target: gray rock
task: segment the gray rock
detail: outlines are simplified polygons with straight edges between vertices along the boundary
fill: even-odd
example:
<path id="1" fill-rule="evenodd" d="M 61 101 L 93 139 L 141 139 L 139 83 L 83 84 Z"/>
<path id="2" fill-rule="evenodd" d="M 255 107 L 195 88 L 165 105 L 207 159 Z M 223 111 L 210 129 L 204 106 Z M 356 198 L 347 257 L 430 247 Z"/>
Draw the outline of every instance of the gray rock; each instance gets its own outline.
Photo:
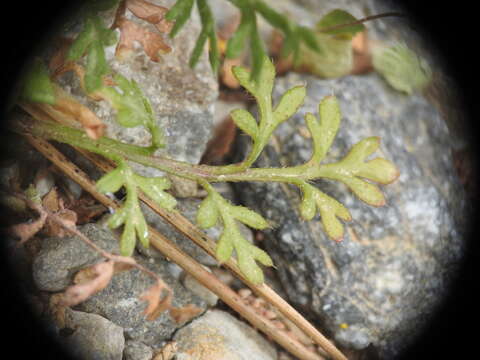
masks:
<path id="1" fill-rule="evenodd" d="M 65 324 L 66 328 L 73 330 L 73 333 L 65 339 L 65 341 L 74 355 L 82 359 L 103 360 L 121 360 L 125 342 L 122 328 L 117 325 L 98 315 L 75 311 L 67 308 L 65 315 Z"/>
<path id="2" fill-rule="evenodd" d="M 170 338 L 173 333 L 181 324 L 176 324 L 167 313 L 163 313 L 156 319 L 148 322 L 143 314 L 147 302 L 138 299 L 153 283 L 153 279 L 137 270 L 131 270 L 122 273 L 116 274 L 105 289 L 80 304 L 79 308 L 84 311 L 96 313 L 105 317 L 124 328 L 126 336 L 132 340 L 138 341 L 153 347 L 159 347 L 162 342 Z M 205 302 L 190 292 L 170 275 L 167 264 L 159 259 L 147 261 L 137 257 L 138 262 L 157 274 L 174 290 L 173 305 L 177 307 L 193 304 L 201 309 L 206 309 Z"/>
<path id="3" fill-rule="evenodd" d="M 40 290 L 49 291 L 60 291 L 66 288 L 71 283 L 72 277 L 77 271 L 100 260 L 101 256 L 76 236 L 71 236 L 62 238 L 55 237 L 47 238 L 42 241 L 42 247 L 39 253 L 34 259 L 32 268 L 34 281 Z M 93 224 L 89 224 L 79 227 L 79 230 L 103 249 L 109 251 L 118 251 L 118 242 L 112 235 L 110 231 L 101 228 Z"/>
<path id="4" fill-rule="evenodd" d="M 159 126 L 165 131 L 167 148 L 156 152 L 176 159 L 193 163 L 199 162 L 211 135 L 215 100 L 218 94 L 218 85 L 208 62 L 207 51 L 205 51 L 196 67 L 191 69 L 188 62 L 200 28 L 199 16 L 194 11 L 194 15 L 177 36 L 171 41 L 166 34 L 163 39 L 172 47 L 172 52 L 162 55 L 160 62 L 153 62 L 145 53 L 142 46 L 135 47 L 130 57 L 120 60 L 115 57 L 115 45 L 106 49 L 107 61 L 113 70 L 129 79 L 133 79 L 151 103 Z M 79 85 L 79 81 L 70 72 L 60 77 L 60 82 L 65 90 L 71 93 L 76 99 L 90 108 L 107 124 L 106 135 L 125 142 L 143 146 L 150 146 L 150 134 L 143 127 L 123 128 L 115 122 L 115 110 L 105 101 L 95 102 L 86 97 Z M 158 32 L 154 26 L 138 18 L 127 9 L 125 18 L 153 32 Z M 134 164 L 135 169 L 146 176 L 153 176 L 162 174 L 159 170 L 144 167 Z M 101 14 L 106 24 L 112 23 L 115 13 L 111 11 Z M 80 31 L 81 27 L 72 25 L 65 34 L 72 38 Z M 168 1 L 152 0 L 154 4 L 168 7 L 173 4 L 173 0 Z"/>
<path id="5" fill-rule="evenodd" d="M 179 360 L 229 360 L 233 359 L 244 360 L 273 360 L 277 358 L 276 349 L 268 342 L 254 329 L 225 312 L 218 310 L 209 310 L 202 316 L 178 331 L 175 335 L 174 339 L 177 343 L 177 350 L 176 358 Z"/>
<path id="6" fill-rule="evenodd" d="M 148 346 L 140 342 L 129 340 L 125 343 L 124 360 L 151 360 L 153 356 L 153 349 Z"/>
<path id="7" fill-rule="evenodd" d="M 78 306 L 79 310 L 100 315 L 108 319 L 123 328 L 130 339 L 141 341 L 148 345 L 157 346 L 164 340 L 169 338 L 179 325 L 173 322 L 169 315 L 164 313 L 154 321 L 146 321 L 143 311 L 146 305 L 144 301 L 139 301 L 139 296 L 153 284 L 153 279 L 135 269 L 117 274 L 113 277 L 107 287 Z M 35 259 L 33 265 L 33 273 L 34 279 L 39 289 L 49 291 L 61 291 L 71 284 L 72 277 L 79 269 L 99 261 L 100 256 L 76 237 L 65 238 L 48 238 L 44 240 L 41 251 Z M 183 306 L 191 303 L 202 309 L 206 308 L 205 302 L 192 294 L 180 284 L 179 280 L 174 278 L 170 275 L 168 262 L 160 259 L 152 259 L 136 258 L 138 262 L 156 273 L 170 285 L 174 292 L 173 306 Z M 100 247 L 111 252 L 118 253 L 118 241 L 111 231 L 102 228 L 94 224 L 89 224 L 78 228 Z"/>
<path id="8" fill-rule="evenodd" d="M 338 135 L 325 162 L 333 162 L 343 157 L 351 146 L 363 138 L 370 136 L 381 136 L 382 142 L 378 155 L 393 161 L 402 173 L 396 183 L 383 187 L 388 205 L 381 208 L 373 208 L 356 199 L 343 185 L 324 180 L 314 182 L 318 187 L 347 206 L 354 220 L 346 225 L 346 235 L 343 242 L 337 243 L 327 238 L 318 217 L 308 223 L 299 218 L 296 206 L 299 201 L 299 194 L 296 188 L 283 188 L 277 184 L 250 184 L 237 187 L 245 203 L 274 222 L 275 228 L 266 232 L 264 243 L 277 268 L 280 279 L 291 301 L 318 319 L 333 333 L 335 340 L 344 346 L 360 349 L 372 343 L 383 357 L 393 357 L 413 340 L 434 311 L 435 307 L 448 291 L 449 280 L 454 274 L 464 251 L 462 234 L 466 212 L 465 195 L 454 172 L 450 152 L 449 132 L 443 120 L 432 106 L 421 96 L 405 96 L 393 91 L 375 74 L 331 80 L 320 80 L 313 77 L 290 74 L 276 82 L 275 99 L 293 85 L 306 84 L 308 94 L 304 105 L 294 117 L 281 125 L 276 133 L 278 143 L 282 144 L 279 154 L 270 146 L 256 164 L 261 167 L 298 165 L 308 160 L 311 153 L 311 141 L 301 136 L 298 130 L 305 126 L 303 115 L 307 112 L 317 113 L 318 102 L 326 95 L 335 94 L 339 100 L 343 117 Z M 244 154 L 247 147 L 244 140 L 240 147 Z"/>
<path id="9" fill-rule="evenodd" d="M 187 273 L 184 277 L 182 283 L 185 287 L 193 293 L 198 296 L 202 299 L 210 306 L 215 306 L 218 300 L 218 296 L 200 283 L 191 275 Z M 204 267 L 207 271 L 212 272 L 208 267 Z"/>

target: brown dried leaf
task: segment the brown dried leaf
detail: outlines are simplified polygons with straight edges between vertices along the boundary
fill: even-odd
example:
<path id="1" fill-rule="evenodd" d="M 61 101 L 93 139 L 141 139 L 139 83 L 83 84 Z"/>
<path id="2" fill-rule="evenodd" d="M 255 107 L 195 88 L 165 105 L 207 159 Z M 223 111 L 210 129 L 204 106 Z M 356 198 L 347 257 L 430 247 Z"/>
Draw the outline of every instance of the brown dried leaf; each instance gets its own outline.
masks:
<path id="1" fill-rule="evenodd" d="M 160 62 L 160 55 L 170 52 L 172 50 L 163 40 L 162 36 L 143 27 L 131 21 L 124 18 L 120 18 L 117 23 L 121 31 L 120 41 L 119 42 L 116 49 L 116 57 L 120 59 L 127 59 L 133 52 L 135 40 L 143 46 L 145 52 L 153 62 Z"/>
<path id="2" fill-rule="evenodd" d="M 43 208 L 48 211 L 52 212 L 56 212 L 60 210 L 59 197 L 58 192 L 54 186 L 49 192 L 48 194 L 44 196 L 42 200 Z"/>
<path id="3" fill-rule="evenodd" d="M 15 225 L 11 226 L 8 232 L 13 236 L 20 239 L 19 240 L 18 246 L 24 243 L 34 236 L 36 233 L 42 229 L 45 223 L 47 217 L 47 213 L 41 213 L 39 218 L 32 222 L 28 222 Z"/>
<path id="4" fill-rule="evenodd" d="M 157 318 L 160 314 L 167 310 L 171 308 L 172 296 L 172 291 L 164 282 L 157 278 L 157 282 L 142 294 L 139 299 L 149 302 L 143 313 L 147 316 L 147 320 L 153 320 Z M 164 290 L 168 292 L 162 299 L 161 297 Z"/>
<path id="5" fill-rule="evenodd" d="M 169 21 L 164 18 L 169 9 L 164 7 L 153 4 L 143 0 L 126 0 L 126 6 L 135 16 L 148 22 L 154 25 L 160 32 L 165 33 L 169 33 L 173 25 L 173 23 Z"/>
<path id="6" fill-rule="evenodd" d="M 7 230 L 10 235 L 19 239 L 18 245 L 23 244 L 31 238 L 44 227 L 48 215 L 41 205 L 36 204 L 30 201 L 27 201 L 27 205 L 34 210 L 40 215 L 38 219 L 32 222 L 27 221 L 27 222 L 10 226 Z"/>
<path id="7" fill-rule="evenodd" d="M 53 109 L 73 118 L 73 119 L 81 124 L 85 130 L 86 134 L 93 139 L 97 139 L 102 137 L 105 126 L 99 118 L 87 107 L 78 102 L 58 86 L 55 86 L 56 103 L 53 107 Z"/>
<path id="8" fill-rule="evenodd" d="M 53 320 L 57 326 L 61 329 L 65 327 L 65 313 L 66 307 L 63 303 L 64 297 L 64 293 L 57 293 L 50 296 L 48 305 L 50 314 L 52 315 Z"/>
<path id="9" fill-rule="evenodd" d="M 175 307 L 171 307 L 170 310 L 170 314 L 171 316 L 177 324 L 180 324 L 188 321 L 199 315 L 203 310 L 199 308 L 193 304 L 189 304 L 185 306 L 180 308 Z"/>
<path id="10" fill-rule="evenodd" d="M 232 89 L 236 89 L 240 88 L 240 84 L 233 74 L 232 69 L 233 66 L 236 66 L 243 65 L 243 61 L 244 62 L 242 58 L 236 58 L 234 59 L 225 59 L 223 62 L 220 72 L 220 78 L 223 84 L 229 88 Z"/>
<path id="11" fill-rule="evenodd" d="M 44 229 L 44 233 L 49 236 L 64 237 L 71 234 L 69 231 L 65 229 L 65 226 L 72 228 L 76 227 L 77 219 L 77 214 L 72 210 L 63 208 L 63 202 L 57 195 L 53 195 L 49 196 L 51 194 L 57 194 L 54 188 L 49 194 L 45 196 L 44 201 L 48 196 L 47 203 L 44 205 L 47 210 L 54 213 L 57 221 L 47 218 Z M 46 206 L 51 206 L 53 207 L 57 204 L 59 210 L 50 209 Z M 58 224 L 57 220 L 61 220 L 62 224 Z"/>
<path id="12" fill-rule="evenodd" d="M 372 55 L 371 53 L 369 41 L 366 30 L 355 35 L 352 40 L 353 58 L 353 66 L 350 74 L 364 74 L 372 71 L 373 69 Z"/>
<path id="13" fill-rule="evenodd" d="M 79 279 L 85 281 L 67 288 L 63 296 L 62 304 L 66 306 L 73 306 L 78 304 L 106 287 L 110 281 L 111 277 L 113 276 L 114 262 L 110 260 L 93 265 L 90 271 L 84 273 Z M 85 279 L 91 277 L 90 281 Z"/>

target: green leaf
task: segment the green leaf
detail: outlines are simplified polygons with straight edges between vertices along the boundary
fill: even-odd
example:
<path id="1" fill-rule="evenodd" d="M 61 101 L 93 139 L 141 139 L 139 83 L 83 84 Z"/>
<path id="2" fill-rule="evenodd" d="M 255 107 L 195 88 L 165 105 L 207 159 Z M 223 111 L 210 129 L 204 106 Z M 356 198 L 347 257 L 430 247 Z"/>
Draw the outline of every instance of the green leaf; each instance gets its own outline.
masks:
<path id="1" fill-rule="evenodd" d="M 240 56 L 244 48 L 247 38 L 250 34 L 251 30 L 251 21 L 252 21 L 249 17 L 249 12 L 245 14 L 242 13 L 242 18 L 240 24 L 235 32 L 229 40 L 227 44 L 226 55 L 227 58 L 236 58 Z"/>
<path id="2" fill-rule="evenodd" d="M 273 262 L 269 255 L 264 251 L 256 246 L 252 246 L 249 251 L 253 254 L 254 258 L 263 265 L 266 266 L 273 266 Z"/>
<path id="3" fill-rule="evenodd" d="M 351 23 L 357 21 L 357 19 L 349 13 L 343 10 L 337 9 L 332 11 L 327 14 L 317 23 L 316 28 L 318 31 L 323 32 L 330 35 L 337 35 L 347 39 L 351 39 L 356 33 L 366 30 L 363 24 L 358 24 L 340 28 L 331 30 L 322 30 L 324 29 L 338 25 L 346 24 Z"/>
<path id="4" fill-rule="evenodd" d="M 256 97 L 257 101 L 261 101 L 263 97 L 268 96 L 269 98 L 273 90 L 273 86 L 275 75 L 275 69 L 273 64 L 267 56 L 263 56 L 262 59 L 261 71 L 258 80 L 256 81 L 252 78 L 251 73 L 246 69 L 240 66 L 235 66 L 231 69 L 235 77 L 243 87 L 247 89 L 250 93 Z"/>
<path id="5" fill-rule="evenodd" d="M 208 33 L 204 31 L 202 31 L 198 37 L 193 51 L 192 52 L 189 62 L 189 65 L 192 69 L 197 64 L 204 49 L 206 42 L 208 38 Z"/>
<path id="6" fill-rule="evenodd" d="M 233 120 L 238 127 L 247 134 L 254 139 L 255 139 L 258 133 L 258 126 L 256 121 L 251 114 L 247 110 L 241 109 L 234 109 L 230 114 Z"/>
<path id="7" fill-rule="evenodd" d="M 133 220 L 134 228 L 135 226 L 137 236 L 140 241 L 144 247 L 148 248 L 149 246 L 149 233 L 147 224 L 143 215 L 141 211 L 140 207 L 137 207 L 137 211 L 135 211 Z"/>
<path id="8" fill-rule="evenodd" d="M 316 213 L 316 209 L 317 209 L 315 200 L 311 186 L 303 186 L 302 189 L 303 193 L 303 197 L 300 206 L 299 211 L 300 209 L 300 215 L 301 215 L 303 219 L 308 221 L 312 220 Z"/>
<path id="9" fill-rule="evenodd" d="M 123 231 L 120 242 L 120 254 L 123 256 L 131 256 L 133 253 L 135 247 L 136 241 L 136 234 L 134 226 L 132 222 L 127 222 L 123 230 Z"/>
<path id="10" fill-rule="evenodd" d="M 22 99 L 32 102 L 45 103 L 52 105 L 54 105 L 56 101 L 55 92 L 46 67 L 40 59 L 35 59 L 31 66 L 27 70 L 22 80 L 23 84 L 21 95 Z"/>
<path id="11" fill-rule="evenodd" d="M 231 256 L 233 252 L 234 248 L 233 242 L 230 238 L 231 234 L 229 232 L 225 231 L 224 231 L 217 244 L 216 253 L 216 257 L 217 259 L 220 263 L 221 264 L 227 261 Z"/>
<path id="12" fill-rule="evenodd" d="M 264 281 L 264 277 L 262 269 L 257 265 L 254 258 L 251 254 L 249 250 L 251 250 L 246 246 L 238 247 L 235 249 L 237 254 L 238 260 L 238 264 L 241 271 L 245 276 L 248 280 L 255 284 L 262 284 Z"/>
<path id="13" fill-rule="evenodd" d="M 255 229 L 264 229 L 269 227 L 268 222 L 259 214 L 245 207 L 241 206 L 234 206 L 230 208 L 230 214 L 234 216 L 238 220 L 247 225 Z"/>
<path id="14" fill-rule="evenodd" d="M 175 37 L 190 17 L 193 8 L 194 0 L 178 0 L 173 7 L 169 10 L 165 16 L 166 20 L 173 21 L 175 20 L 175 23 L 169 35 L 171 38 Z"/>
<path id="15" fill-rule="evenodd" d="M 396 180 L 399 176 L 399 172 L 397 168 L 389 161 L 385 159 L 381 158 L 375 158 L 375 159 L 365 162 L 357 173 L 357 176 L 363 177 L 381 184 L 388 184 Z"/>
<path id="16" fill-rule="evenodd" d="M 314 147 L 314 152 L 312 156 L 312 161 L 319 162 L 325 157 L 338 131 L 341 119 L 340 106 L 339 108 L 338 100 L 333 96 L 326 96 L 319 104 L 319 109 L 320 121 L 317 120 L 314 115 L 307 113 L 305 116 L 307 126 L 312 136 Z"/>
<path id="17" fill-rule="evenodd" d="M 111 87 L 103 87 L 98 91 L 103 97 L 109 101 L 111 105 L 117 112 L 116 120 L 121 126 L 129 128 L 143 125 L 150 133 L 152 137 L 152 145 L 157 148 L 164 147 L 164 140 L 163 131 L 156 125 L 156 121 L 150 101 L 144 95 L 134 80 L 129 80 L 120 74 L 116 74 L 114 77 L 120 92 Z"/>
<path id="18" fill-rule="evenodd" d="M 95 14 L 90 14 L 85 19 L 84 28 L 74 41 L 67 53 L 67 60 L 71 61 L 75 61 L 79 59 L 87 52 L 87 63 L 85 77 L 85 87 L 88 93 L 92 93 L 101 88 L 102 84 L 102 77 L 109 73 L 110 69 L 107 63 L 105 55 L 104 47 L 111 45 L 116 41 L 116 35 L 113 30 L 106 28 L 101 18 Z"/>
<path id="19" fill-rule="evenodd" d="M 111 171 L 99 179 L 96 183 L 96 187 L 99 192 L 104 193 L 114 193 L 118 191 L 122 187 L 124 183 L 124 177 L 122 173 L 122 168 L 118 166 L 115 170 Z"/>
<path id="20" fill-rule="evenodd" d="M 377 186 L 355 177 L 348 177 L 346 176 L 339 179 L 344 182 L 352 191 L 358 198 L 370 205 L 379 207 L 385 205 L 386 201 L 384 196 L 380 189 Z"/>
<path id="21" fill-rule="evenodd" d="M 274 115 L 275 119 L 277 125 L 283 122 L 289 118 L 296 113 L 299 108 L 303 103 L 306 95 L 306 90 L 305 86 L 297 86 L 290 89 L 286 92 L 283 95 L 274 111 Z"/>
<path id="22" fill-rule="evenodd" d="M 201 228 L 206 229 L 215 226 L 218 220 L 219 215 L 219 211 L 215 202 L 212 196 L 207 196 L 202 202 L 197 213 L 196 222 Z"/>
<path id="23" fill-rule="evenodd" d="M 108 226 L 113 229 L 114 229 L 122 225 L 125 221 L 127 216 L 127 212 L 124 207 L 120 208 L 121 209 L 116 210 L 114 214 L 112 214 L 108 220 Z"/>
<path id="24" fill-rule="evenodd" d="M 256 0 L 254 3 L 255 10 L 259 12 L 262 16 L 268 22 L 273 26 L 280 29 L 285 32 L 290 31 L 291 27 L 290 22 L 287 17 L 281 14 L 274 10 L 262 1 L 260 0 Z"/>
<path id="25" fill-rule="evenodd" d="M 399 44 L 388 48 L 380 49 L 373 52 L 373 66 L 385 79 L 394 89 L 410 94 L 417 90 L 421 90 L 427 86 L 430 82 L 432 77 L 432 72 L 427 62 L 418 56 L 404 44 Z"/>
<path id="26" fill-rule="evenodd" d="M 262 73 L 269 70 L 264 68 L 265 59 L 269 60 L 256 26 L 256 23 L 253 23 L 250 37 L 250 41 L 252 61 L 252 69 L 251 76 L 252 80 L 258 82 L 260 85 L 265 75 Z"/>
<path id="27" fill-rule="evenodd" d="M 301 26 L 297 26 L 297 27 L 296 31 L 300 39 L 310 48 L 318 53 L 323 53 L 323 52 L 319 44 L 315 34 L 312 30 L 306 27 Z"/>
<path id="28" fill-rule="evenodd" d="M 351 164 L 355 164 L 363 162 L 365 158 L 371 155 L 379 148 L 380 142 L 380 137 L 369 137 L 364 139 L 363 139 L 356 144 L 351 148 L 349 152 L 342 161 Z"/>
<path id="29" fill-rule="evenodd" d="M 167 178 L 161 177 L 157 177 L 149 178 L 134 174 L 134 179 L 138 187 L 149 197 L 162 207 L 168 210 L 173 210 L 177 203 L 176 199 L 171 195 L 162 190 L 170 188 L 171 184 Z"/>
<path id="30" fill-rule="evenodd" d="M 351 221 L 351 216 L 349 212 L 341 203 L 325 194 L 316 188 L 314 191 L 314 195 L 320 215 L 323 226 L 328 236 L 336 241 L 342 240 L 344 233 L 344 225 L 337 219 L 339 218 L 346 221 Z"/>

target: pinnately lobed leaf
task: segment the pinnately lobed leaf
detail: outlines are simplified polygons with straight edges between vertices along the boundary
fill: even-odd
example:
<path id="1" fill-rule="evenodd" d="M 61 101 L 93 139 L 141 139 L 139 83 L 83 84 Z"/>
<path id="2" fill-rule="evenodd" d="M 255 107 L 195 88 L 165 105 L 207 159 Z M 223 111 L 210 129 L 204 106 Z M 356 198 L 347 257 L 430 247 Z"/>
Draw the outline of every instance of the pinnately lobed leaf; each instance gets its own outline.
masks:
<path id="1" fill-rule="evenodd" d="M 224 231 L 217 244 L 216 253 L 216 257 L 217 259 L 220 263 L 221 264 L 227 261 L 232 255 L 234 249 L 234 245 L 232 240 L 228 238 L 232 236 L 229 231 Z"/>
<path id="2" fill-rule="evenodd" d="M 269 227 L 268 222 L 259 214 L 254 211 L 242 206 L 231 206 L 230 209 L 230 213 L 238 220 L 252 228 L 262 230 L 260 229 L 265 229 Z"/>
<path id="3" fill-rule="evenodd" d="M 312 157 L 312 161 L 318 163 L 325 157 L 339 129 L 341 118 L 340 108 L 336 97 L 332 96 L 326 96 L 319 104 L 319 112 L 320 120 L 318 121 L 316 117 L 308 112 L 305 116 L 307 126 L 312 136 L 314 148 Z"/>
<path id="4" fill-rule="evenodd" d="M 200 205 L 197 213 L 196 220 L 197 224 L 202 228 L 207 229 L 216 225 L 219 215 L 219 211 L 215 202 L 211 195 L 205 198 Z"/>
<path id="5" fill-rule="evenodd" d="M 299 108 L 303 103 L 306 95 L 306 90 L 305 86 L 297 86 L 290 89 L 284 93 L 274 111 L 275 120 L 277 125 L 285 121 L 289 118 L 296 113 Z"/>
<path id="6" fill-rule="evenodd" d="M 256 121 L 254 117 L 247 110 L 241 109 L 234 109 L 230 114 L 235 124 L 243 131 L 253 139 L 257 137 L 258 130 L 258 126 Z"/>
<path id="7" fill-rule="evenodd" d="M 114 193 L 118 191 L 122 187 L 124 183 L 124 179 L 121 167 L 117 167 L 117 168 L 101 177 L 96 183 L 96 187 L 99 192 L 106 193 Z"/>

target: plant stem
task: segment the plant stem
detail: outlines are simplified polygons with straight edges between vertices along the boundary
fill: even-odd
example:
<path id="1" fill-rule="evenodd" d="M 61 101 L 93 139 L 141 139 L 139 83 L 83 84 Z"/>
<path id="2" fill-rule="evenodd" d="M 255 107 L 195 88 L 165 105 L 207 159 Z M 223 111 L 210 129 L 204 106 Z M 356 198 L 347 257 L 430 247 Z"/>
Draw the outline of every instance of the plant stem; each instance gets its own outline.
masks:
<path id="1" fill-rule="evenodd" d="M 278 182 L 295 183 L 300 180 L 307 181 L 322 177 L 334 179 L 338 179 L 343 175 L 352 175 L 344 173 L 345 169 L 338 163 L 329 164 L 320 166 L 310 163 L 292 167 L 282 168 L 253 168 L 243 169 L 243 163 L 226 166 L 193 165 L 185 162 L 173 160 L 165 157 L 149 155 L 151 149 L 122 143 L 105 137 L 95 140 L 91 139 L 81 130 L 63 126 L 52 123 L 34 121 L 27 123 L 22 121 L 12 125 L 14 130 L 22 134 L 29 133 L 35 136 L 66 143 L 70 145 L 79 147 L 104 156 L 117 162 L 125 159 L 172 174 L 199 182 L 203 181 L 212 182 L 238 182 L 243 181 L 266 182 Z M 231 172 L 235 165 L 239 171 Z"/>

